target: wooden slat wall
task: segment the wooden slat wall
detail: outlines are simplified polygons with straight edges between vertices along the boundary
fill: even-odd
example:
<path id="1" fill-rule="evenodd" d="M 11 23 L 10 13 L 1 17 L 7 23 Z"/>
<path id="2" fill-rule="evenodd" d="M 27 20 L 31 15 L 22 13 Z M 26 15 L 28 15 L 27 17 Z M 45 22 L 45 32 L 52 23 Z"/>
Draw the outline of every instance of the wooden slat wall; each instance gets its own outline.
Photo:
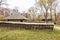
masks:
<path id="1" fill-rule="evenodd" d="M 41 25 L 43 24 L 39 25 L 34 25 L 30 24 L 32 25 L 26 24 L 17 24 L 5 23 L 0 23 L 0 27 L 6 27 L 17 28 L 29 29 L 52 29 L 53 31 L 54 25 L 50 24 L 52 25 Z"/>

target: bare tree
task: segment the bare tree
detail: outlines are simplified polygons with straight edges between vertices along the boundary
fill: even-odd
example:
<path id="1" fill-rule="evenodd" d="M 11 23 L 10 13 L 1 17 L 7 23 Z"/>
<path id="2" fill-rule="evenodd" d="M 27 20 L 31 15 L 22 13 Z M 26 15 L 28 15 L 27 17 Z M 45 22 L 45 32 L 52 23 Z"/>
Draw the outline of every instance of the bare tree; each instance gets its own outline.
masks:
<path id="1" fill-rule="evenodd" d="M 39 3 L 40 7 L 42 7 L 43 8 L 44 7 L 45 11 L 47 12 L 45 13 L 45 21 L 47 23 L 48 21 L 47 21 L 47 16 L 48 16 L 47 14 L 48 14 L 48 10 L 52 7 L 52 4 L 57 1 L 56 0 L 39 0 L 38 4 Z M 50 11 L 51 11 L 51 10 Z M 51 12 L 50 13 L 51 13 Z"/>
<path id="2" fill-rule="evenodd" d="M 5 2 L 8 0 L 0 0 L 0 6 L 5 5 L 7 6 L 8 4 Z"/>
<path id="3" fill-rule="evenodd" d="M 37 8 L 33 7 L 30 7 L 28 11 L 32 14 L 33 18 L 33 22 L 36 16 Z"/>
<path id="4" fill-rule="evenodd" d="M 54 11 L 55 15 L 55 22 L 54 22 L 56 25 L 57 17 L 56 9 L 58 2 L 54 2 L 56 3 L 54 5 L 53 3 L 54 9 L 55 13 Z"/>

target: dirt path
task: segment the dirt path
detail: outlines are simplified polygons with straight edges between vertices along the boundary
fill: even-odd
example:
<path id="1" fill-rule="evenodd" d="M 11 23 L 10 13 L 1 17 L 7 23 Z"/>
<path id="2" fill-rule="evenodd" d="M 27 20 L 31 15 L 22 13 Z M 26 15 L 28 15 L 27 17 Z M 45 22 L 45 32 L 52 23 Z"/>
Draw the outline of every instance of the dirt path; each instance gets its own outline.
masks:
<path id="1" fill-rule="evenodd" d="M 60 27 L 58 26 L 54 26 L 54 28 L 60 30 Z"/>

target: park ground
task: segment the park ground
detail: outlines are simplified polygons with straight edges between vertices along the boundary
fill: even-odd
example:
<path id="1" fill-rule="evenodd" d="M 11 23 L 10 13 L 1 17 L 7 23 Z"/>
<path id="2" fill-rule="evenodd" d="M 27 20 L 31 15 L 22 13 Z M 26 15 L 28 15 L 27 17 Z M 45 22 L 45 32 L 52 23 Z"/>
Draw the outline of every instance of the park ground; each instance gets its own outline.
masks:
<path id="1" fill-rule="evenodd" d="M 58 30 L 60 30 L 60 24 L 55 24 L 54 28 Z"/>
<path id="2" fill-rule="evenodd" d="M 13 28 L 7 27 L 9 28 L 5 27 L 0 27 L 0 40 L 60 40 L 60 30 L 55 29 L 53 30 L 45 29 L 39 30 L 35 29 L 37 30 L 29 30 L 17 28 Z"/>

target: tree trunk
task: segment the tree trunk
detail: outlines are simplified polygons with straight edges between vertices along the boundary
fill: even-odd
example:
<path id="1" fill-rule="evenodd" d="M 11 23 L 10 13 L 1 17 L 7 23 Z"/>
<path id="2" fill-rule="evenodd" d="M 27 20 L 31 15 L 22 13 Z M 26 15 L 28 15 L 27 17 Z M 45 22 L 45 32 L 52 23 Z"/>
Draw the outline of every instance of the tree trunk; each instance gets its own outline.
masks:
<path id="1" fill-rule="evenodd" d="M 48 9 L 46 9 L 45 21 L 47 24 L 48 22 L 47 18 L 48 16 Z"/>
<path id="2" fill-rule="evenodd" d="M 56 12 L 56 6 L 54 10 L 55 10 L 55 20 L 54 24 L 56 24 L 57 19 Z"/>
<path id="3" fill-rule="evenodd" d="M 55 14 L 55 23 L 54 21 L 55 25 L 57 20 L 56 15 L 56 11 Z"/>
<path id="4" fill-rule="evenodd" d="M 52 8 L 50 8 L 50 15 L 52 21 Z"/>

